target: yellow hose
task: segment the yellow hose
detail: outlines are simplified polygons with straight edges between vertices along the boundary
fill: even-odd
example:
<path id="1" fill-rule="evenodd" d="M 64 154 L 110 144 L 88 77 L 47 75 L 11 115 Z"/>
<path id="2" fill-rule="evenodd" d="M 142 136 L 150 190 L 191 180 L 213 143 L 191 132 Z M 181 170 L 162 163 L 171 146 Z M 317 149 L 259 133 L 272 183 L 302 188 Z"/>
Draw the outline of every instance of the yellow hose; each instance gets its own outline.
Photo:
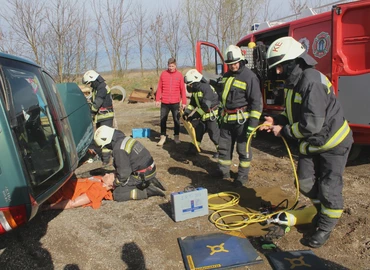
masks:
<path id="1" fill-rule="evenodd" d="M 221 198 L 226 201 L 225 203 L 213 204 L 209 203 L 209 208 L 216 211 L 210 215 L 210 221 L 218 228 L 222 230 L 228 231 L 239 230 L 251 224 L 258 223 L 265 221 L 273 216 L 290 209 L 288 209 L 288 208 L 266 215 L 259 212 L 248 212 L 243 210 L 233 209 L 228 208 L 235 205 L 239 204 L 240 195 L 235 192 L 220 192 L 222 193 L 212 194 L 207 197 L 209 201 L 216 197 Z M 292 209 L 297 205 L 299 197 L 299 184 L 298 177 L 292 155 L 288 145 L 285 139 L 281 137 L 286 147 L 292 166 L 296 184 L 296 193 L 295 202 L 291 208 Z M 260 127 L 265 126 L 270 126 L 270 124 L 261 124 L 254 129 L 249 136 L 247 141 L 246 150 L 248 155 L 249 150 L 248 150 L 253 136 Z M 224 219 L 230 217 L 239 217 L 242 219 L 239 221 L 234 221 L 226 224 Z M 221 215 L 221 213 L 229 213 L 227 214 Z"/>

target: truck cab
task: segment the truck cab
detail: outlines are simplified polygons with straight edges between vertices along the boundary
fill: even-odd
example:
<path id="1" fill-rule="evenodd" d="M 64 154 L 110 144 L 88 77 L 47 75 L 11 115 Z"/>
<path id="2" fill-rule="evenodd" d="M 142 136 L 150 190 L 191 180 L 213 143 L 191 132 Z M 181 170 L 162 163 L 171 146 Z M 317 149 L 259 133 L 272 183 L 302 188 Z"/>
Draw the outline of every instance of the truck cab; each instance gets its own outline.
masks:
<path id="1" fill-rule="evenodd" d="M 353 132 L 354 142 L 353 152 L 359 153 L 360 145 L 370 145 L 370 108 L 368 104 L 370 97 L 369 85 L 370 79 L 370 26 L 367 20 L 370 13 L 370 1 L 357 1 L 333 6 L 331 11 L 319 14 L 307 12 L 298 19 L 289 22 L 261 23 L 258 28 L 239 40 L 237 44 L 245 54 L 249 68 L 256 72 L 260 80 L 263 97 L 263 113 L 271 115 L 280 113 L 284 108 L 284 82 L 278 78 L 274 71 L 268 69 L 265 56 L 268 46 L 277 39 L 286 36 L 291 36 L 303 44 L 309 54 L 319 63 L 315 67 L 330 79 L 334 87 L 338 100 L 342 105 L 347 119 Z M 227 69 L 222 54 L 216 45 L 203 41 L 199 41 L 196 46 L 196 67 L 199 71 L 204 73 L 209 77 L 222 75 Z M 256 45 L 253 49 L 248 46 L 251 41 Z"/>
<path id="2" fill-rule="evenodd" d="M 27 222 L 35 216 L 40 206 L 70 178 L 77 167 L 80 159 L 84 156 L 93 138 L 93 127 L 88 104 L 83 94 L 76 84 L 62 84 L 57 86 L 51 76 L 39 66 L 31 61 L 7 54 L 0 53 L 0 191 L 0 234 L 7 232 Z"/>

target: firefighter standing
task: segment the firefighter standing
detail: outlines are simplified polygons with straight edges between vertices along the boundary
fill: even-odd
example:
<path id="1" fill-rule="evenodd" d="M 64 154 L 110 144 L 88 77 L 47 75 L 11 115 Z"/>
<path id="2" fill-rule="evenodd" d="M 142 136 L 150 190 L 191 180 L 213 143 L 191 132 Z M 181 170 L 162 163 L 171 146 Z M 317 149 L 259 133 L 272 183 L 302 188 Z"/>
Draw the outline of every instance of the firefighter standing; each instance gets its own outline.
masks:
<path id="1" fill-rule="evenodd" d="M 156 166 L 152 157 L 148 150 L 138 141 L 130 137 L 125 136 L 123 132 L 107 126 L 101 126 L 96 131 L 94 135 L 95 143 L 100 147 L 105 147 L 112 150 L 113 159 L 114 161 L 113 165 L 115 168 L 113 198 L 116 201 L 126 201 L 131 199 L 136 200 L 145 199 L 151 196 L 166 196 L 163 192 L 165 189 L 158 179 L 156 177 Z"/>
<path id="2" fill-rule="evenodd" d="M 228 65 L 229 71 L 225 73 L 221 81 L 222 87 L 222 91 L 220 95 L 223 110 L 220 121 L 219 160 L 219 168 L 223 178 L 230 178 L 230 166 L 232 162 L 233 151 L 235 143 L 237 144 L 237 152 L 239 156 L 239 162 L 238 175 L 234 182 L 235 186 L 239 187 L 247 183 L 250 164 L 252 157 L 252 153 L 250 147 L 247 155 L 246 143 L 249 135 L 258 124 L 262 109 L 262 99 L 259 80 L 253 72 L 245 66 L 247 62 L 242 54 L 241 49 L 231 44 L 227 49 L 225 55 L 225 61 Z"/>
<path id="3" fill-rule="evenodd" d="M 270 127 L 260 127 L 272 132 L 277 136 L 298 140 L 299 144 L 298 176 L 301 193 L 311 199 L 318 210 L 316 231 L 308 240 L 308 245 L 314 248 L 320 247 L 326 242 L 339 219 L 343 211 L 343 199 L 342 195 L 343 183 L 342 177 L 353 140 L 351 130 L 344 116 L 343 110 L 334 93 L 332 85 L 327 77 L 313 68 L 317 63 L 312 57 L 308 55 L 302 44 L 291 37 L 283 37 L 272 43 L 267 51 L 267 59 L 269 68 L 275 68 L 278 75 L 285 80 L 285 88 L 286 94 L 285 101 L 286 107 L 282 114 L 275 117 L 265 117 L 265 124 L 270 124 Z"/>
<path id="4" fill-rule="evenodd" d="M 196 140 L 199 147 L 205 133 L 208 132 L 210 138 L 216 148 L 216 154 L 213 155 L 213 158 L 218 158 L 218 146 L 220 135 L 219 127 L 217 122 L 219 102 L 218 96 L 214 88 L 208 84 L 202 75 L 195 69 L 191 69 L 186 74 L 184 78 L 185 83 L 187 86 L 187 91 L 192 94 L 190 102 L 186 108 L 183 116 L 184 120 L 191 121 L 195 118 L 199 120 L 195 127 L 196 136 Z M 196 148 L 192 143 L 187 154 L 196 154 L 197 152 Z"/>
<path id="5" fill-rule="evenodd" d="M 111 95 L 111 91 L 109 87 L 106 83 L 102 76 L 93 70 L 88 70 L 83 76 L 82 83 L 91 85 L 92 90 L 91 107 L 91 112 L 94 124 L 96 125 L 96 129 L 104 125 L 111 127 L 113 127 L 113 121 L 114 115 L 113 104 Z M 109 163 L 111 154 L 109 150 L 105 148 L 101 149 L 94 149 L 101 157 L 103 164 L 105 165 Z"/>

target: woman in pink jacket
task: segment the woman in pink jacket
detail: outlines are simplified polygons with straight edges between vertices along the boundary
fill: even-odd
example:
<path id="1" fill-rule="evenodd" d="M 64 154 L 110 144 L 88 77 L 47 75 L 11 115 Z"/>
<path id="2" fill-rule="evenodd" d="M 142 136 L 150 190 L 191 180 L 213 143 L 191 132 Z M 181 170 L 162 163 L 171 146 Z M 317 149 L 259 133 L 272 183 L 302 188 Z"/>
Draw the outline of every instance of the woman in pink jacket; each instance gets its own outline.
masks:
<path id="1" fill-rule="evenodd" d="M 169 111 L 171 111 L 173 117 L 174 123 L 174 140 L 176 144 L 180 144 L 179 136 L 180 126 L 179 115 L 180 101 L 182 104 L 182 108 L 186 107 L 186 94 L 184 81 L 183 76 L 176 68 L 176 61 L 173 57 L 168 60 L 168 69 L 162 72 L 159 79 L 156 95 L 156 106 L 161 108 L 160 113 L 160 117 L 161 135 L 160 140 L 157 145 L 162 147 L 166 140 L 166 125 L 168 117 Z"/>

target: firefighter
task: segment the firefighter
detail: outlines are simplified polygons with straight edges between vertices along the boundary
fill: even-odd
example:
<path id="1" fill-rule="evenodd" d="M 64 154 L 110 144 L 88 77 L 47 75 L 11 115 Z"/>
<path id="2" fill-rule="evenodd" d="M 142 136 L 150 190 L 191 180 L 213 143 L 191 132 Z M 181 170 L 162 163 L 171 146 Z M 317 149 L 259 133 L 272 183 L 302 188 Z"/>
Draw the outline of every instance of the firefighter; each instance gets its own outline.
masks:
<path id="1" fill-rule="evenodd" d="M 249 136 L 258 124 L 262 109 L 262 99 L 259 80 L 255 74 L 248 68 L 245 65 L 247 62 L 242 54 L 241 49 L 234 45 L 230 45 L 227 49 L 225 55 L 225 61 L 228 65 L 229 71 L 224 74 L 221 83 L 221 87 L 222 91 L 220 95 L 223 110 L 220 119 L 219 162 L 219 173 L 224 178 L 230 178 L 230 166 L 232 162 L 233 151 L 235 142 L 239 160 L 238 174 L 234 182 L 235 187 L 241 187 L 247 183 L 252 157 L 251 149 L 248 149 L 249 156 L 247 154 L 246 143 Z"/>
<path id="2" fill-rule="evenodd" d="M 210 138 L 216 148 L 216 152 L 213 156 L 213 158 L 218 158 L 218 147 L 220 132 L 217 120 L 218 115 L 219 99 L 215 90 L 206 80 L 201 73 L 200 73 L 195 69 L 191 69 L 186 74 L 184 78 L 185 83 L 187 86 L 187 91 L 192 94 L 190 102 L 186 108 L 183 116 L 184 120 L 195 122 L 194 119 L 198 120 L 195 126 L 196 140 L 199 147 L 205 133 L 208 132 Z M 191 144 L 188 151 L 188 154 L 196 154 L 197 150 L 195 146 Z"/>
<path id="3" fill-rule="evenodd" d="M 165 188 L 156 177 L 156 166 L 152 157 L 148 150 L 138 141 L 130 137 L 125 136 L 123 132 L 107 126 L 101 126 L 95 131 L 94 138 L 95 143 L 100 147 L 105 147 L 112 150 L 113 159 L 114 161 L 113 165 L 115 169 L 114 180 L 113 199 L 116 201 L 126 201 L 131 199 L 136 200 L 145 199 L 152 196 L 165 196 L 164 192 Z"/>
<path id="4" fill-rule="evenodd" d="M 102 76 L 93 70 L 89 70 L 83 75 L 82 82 L 84 84 L 88 84 L 92 87 L 91 109 L 91 113 L 96 129 L 104 125 L 111 127 L 113 127 L 114 112 L 113 107 L 111 92 L 110 88 L 106 83 Z M 97 149 L 92 146 L 92 147 L 101 157 L 104 166 L 105 165 L 109 164 L 111 154 L 109 150 L 105 148 L 101 149 Z"/>
<path id="5" fill-rule="evenodd" d="M 307 243 L 310 247 L 317 248 L 323 245 L 329 237 L 343 211 L 343 199 L 342 195 L 343 181 L 342 177 L 350 149 L 353 142 L 352 133 L 344 115 L 342 107 L 336 98 L 332 84 L 327 77 L 314 68 L 317 63 L 312 57 L 308 55 L 303 45 L 291 37 L 283 37 L 272 43 L 267 51 L 267 60 L 270 69 L 274 68 L 281 79 L 285 80 L 285 89 L 286 95 L 285 100 L 286 108 L 280 115 L 273 117 L 265 117 L 265 123 L 272 126 L 264 126 L 259 129 L 274 132 L 274 135 L 299 141 L 299 150 L 298 173 L 300 192 L 311 200 L 319 211 L 316 220 L 316 232 L 309 238 Z"/>

